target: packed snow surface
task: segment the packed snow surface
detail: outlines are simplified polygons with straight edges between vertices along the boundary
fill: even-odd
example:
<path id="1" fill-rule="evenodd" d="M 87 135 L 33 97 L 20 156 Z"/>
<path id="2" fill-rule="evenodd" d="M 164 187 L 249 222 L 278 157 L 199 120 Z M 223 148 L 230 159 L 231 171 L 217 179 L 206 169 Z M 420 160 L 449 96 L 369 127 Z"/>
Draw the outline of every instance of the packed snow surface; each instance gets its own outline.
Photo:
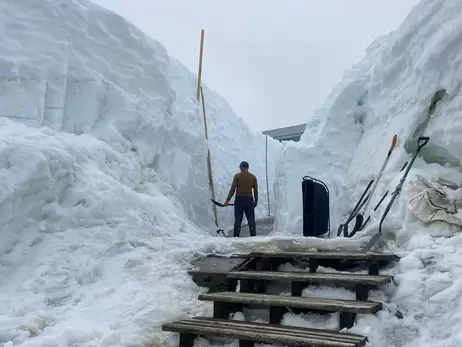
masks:
<path id="1" fill-rule="evenodd" d="M 444 179 L 460 183 L 462 109 L 460 96 L 462 52 L 462 3 L 454 0 L 425 0 L 415 7 L 399 29 L 375 41 L 367 50 L 365 58 L 348 71 L 321 108 L 308 121 L 307 129 L 300 143 L 283 145 L 270 140 L 269 151 L 270 199 L 276 215 L 276 232 L 280 237 L 233 240 L 214 237 L 215 227 L 208 183 L 206 157 L 210 147 L 217 200 L 223 201 L 240 160 L 248 160 L 260 183 L 259 217 L 267 215 L 264 159 L 265 137 L 253 133 L 222 98 L 204 86 L 208 119 L 209 141 L 205 141 L 201 109 L 195 98 L 196 77 L 168 54 L 161 44 L 149 38 L 121 18 L 84 0 L 7 0 L 0 3 L 0 77 L 0 220 L 2 241 L 0 247 L 0 342 L 5 346 L 47 347 L 65 346 L 175 346 L 173 335 L 160 332 L 160 324 L 171 320 L 210 313 L 211 305 L 196 300 L 201 291 L 186 273 L 191 259 L 200 254 L 266 247 L 284 247 L 293 242 L 280 235 L 297 236 L 301 234 L 301 178 L 307 174 L 325 181 L 330 189 L 332 238 L 371 178 L 378 172 L 395 133 L 399 141 L 374 197 L 375 202 L 387 190 L 392 191 L 401 177 L 398 173 L 404 162 L 410 160 L 418 135 L 431 136 L 385 222 L 385 246 L 403 257 L 397 266 L 386 270 L 396 281 L 373 293 L 370 299 L 384 302 L 386 309 L 374 316 L 360 316 L 351 331 L 367 335 L 374 347 L 460 346 L 462 342 L 462 281 L 462 238 L 459 227 L 440 221 L 427 224 L 410 213 L 407 204 L 419 176 L 429 182 Z M 377 230 L 376 214 L 369 226 L 352 240 L 296 240 L 303 249 L 325 246 L 355 249 Z M 338 316 L 285 315 L 283 323 L 335 329 Z M 340 289 L 307 289 L 302 295 L 351 299 L 351 293 Z M 231 226 L 232 210 L 219 209 L 219 226 Z M 209 346 L 202 338 L 196 346 Z M 377 212 L 383 212 L 387 198 Z M 436 92 L 439 102 L 432 104 Z M 233 318 L 243 319 L 242 312 Z"/>

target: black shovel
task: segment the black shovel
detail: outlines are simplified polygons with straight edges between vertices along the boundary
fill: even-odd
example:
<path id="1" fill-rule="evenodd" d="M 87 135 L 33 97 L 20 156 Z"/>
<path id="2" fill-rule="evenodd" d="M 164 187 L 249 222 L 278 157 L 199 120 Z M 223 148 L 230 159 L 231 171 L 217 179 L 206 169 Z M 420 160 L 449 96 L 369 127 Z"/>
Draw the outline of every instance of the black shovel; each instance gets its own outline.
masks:
<path id="1" fill-rule="evenodd" d="M 212 199 L 209 200 L 213 201 L 211 202 L 220 207 L 227 207 L 223 205 L 225 204 L 216 201 Z M 233 206 L 235 205 L 230 203 L 228 206 Z"/>
<path id="2" fill-rule="evenodd" d="M 379 225 L 379 229 L 378 233 L 373 236 L 363 250 L 364 252 L 368 252 L 379 240 L 382 234 L 382 224 L 390 210 L 393 203 L 401 191 L 402 187 L 411 168 L 414 162 L 422 148 L 428 143 L 430 137 L 419 137 L 418 142 L 418 146 L 413 158 L 412 159 L 399 183 L 395 189 L 390 201 L 386 208 L 384 213 L 381 218 Z"/>

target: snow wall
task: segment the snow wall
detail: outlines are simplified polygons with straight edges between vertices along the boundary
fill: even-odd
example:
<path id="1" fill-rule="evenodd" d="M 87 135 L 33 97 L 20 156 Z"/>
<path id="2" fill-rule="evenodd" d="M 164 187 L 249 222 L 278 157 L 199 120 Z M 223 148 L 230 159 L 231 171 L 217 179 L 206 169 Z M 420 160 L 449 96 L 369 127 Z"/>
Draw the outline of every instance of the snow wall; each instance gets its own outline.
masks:
<path id="1" fill-rule="evenodd" d="M 5 52 L 1 58 L 3 94 L 0 115 L 35 127 L 46 126 L 58 131 L 78 134 L 88 134 L 107 143 L 123 154 L 136 157 L 142 168 L 151 168 L 181 196 L 181 204 L 194 222 L 206 227 L 213 223 L 208 182 L 203 117 L 196 100 L 196 77 L 179 62 L 170 58 L 162 45 L 146 36 L 121 18 L 92 4 L 84 2 L 46 1 L 21 1 L 16 3 L 8 1 L 3 4 L 6 19 L 3 25 Z M 234 112 L 224 99 L 204 86 L 214 179 L 216 183 L 216 196 L 219 201 L 224 200 L 240 160 L 247 160 L 259 179 L 262 199 L 257 212 L 260 217 L 267 214 L 264 159 L 265 153 L 265 138 L 261 135 L 252 134 L 246 124 Z M 277 158 L 279 143 L 270 139 L 269 148 L 270 170 Z M 20 9 L 29 6 L 41 15 L 32 21 L 30 13 Z M 228 225 L 230 220 L 228 211 L 220 215 L 219 221 Z"/>
<path id="2" fill-rule="evenodd" d="M 208 248 L 212 252 L 228 239 L 211 237 L 216 231 L 210 198 L 207 168 L 207 144 L 204 137 L 203 117 L 196 99 L 196 76 L 168 55 L 163 46 L 142 33 L 124 19 L 85 0 L 9 0 L 0 2 L 0 166 L 0 308 L 0 344 L 28 346 L 159 346 L 163 343 L 157 334 L 161 323 L 203 309 L 204 305 L 196 300 L 200 290 L 185 271 L 193 254 Z M 260 183 L 260 200 L 256 217 L 266 216 L 265 137 L 253 133 L 222 98 L 204 85 L 213 173 L 217 200 L 224 200 L 240 161 L 247 160 Z M 278 157 L 280 144 L 270 138 L 269 145 L 270 180 Z M 233 219 L 232 209 L 220 209 L 219 214 L 220 227 L 230 227 Z"/>
<path id="3" fill-rule="evenodd" d="M 460 206 L 461 199 L 462 121 L 462 42 L 460 34 L 462 29 L 462 2 L 449 0 L 424 0 L 415 6 L 398 29 L 379 38 L 368 47 L 365 57 L 347 72 L 319 110 L 311 117 L 300 143 L 285 146 L 276 174 L 276 224 L 278 232 L 290 235 L 300 234 L 302 229 L 301 200 L 293 197 L 301 194 L 301 180 L 306 174 L 323 180 L 330 189 L 332 237 L 335 237 L 338 225 L 345 221 L 367 184 L 378 172 L 385 158 L 394 134 L 399 136 L 398 142 L 374 196 L 373 206 L 386 191 L 393 192 L 401 177 L 399 172 L 404 163 L 411 160 L 418 136 L 429 136 L 430 140 L 415 163 L 400 194 L 385 221 L 382 246 L 389 251 L 397 252 L 402 258 L 397 266 L 387 272 L 394 276 L 394 283 L 371 295 L 370 300 L 385 302 L 385 310 L 374 316 L 359 317 L 352 331 L 368 335 L 370 345 L 382 347 L 422 347 L 431 346 L 446 347 L 462 345 L 462 282 L 460 278 L 462 267 L 462 236 L 460 226 L 440 221 L 424 223 L 410 211 L 412 191 L 421 186 L 419 179 L 435 182 L 440 179 L 453 181 L 460 187 L 452 193 L 440 190 L 440 197 L 451 199 L 450 194 L 459 195 L 452 200 Z M 365 230 L 354 237 L 361 242 L 377 231 L 379 219 L 389 201 L 387 197 Z M 297 317 L 293 322 L 302 325 L 307 324 Z M 320 316 L 312 321 L 320 324 Z"/>
<path id="4" fill-rule="evenodd" d="M 307 127 L 300 143 L 291 144 L 284 148 L 281 160 L 277 167 L 276 194 L 278 231 L 288 234 L 299 234 L 302 229 L 301 210 L 301 199 L 292 198 L 301 194 L 301 178 L 306 174 L 322 180 L 328 185 L 331 195 L 331 221 L 333 230 L 342 222 L 353 207 L 369 181 L 378 173 L 390 146 L 393 135 L 398 134 L 398 145 L 393 153 L 375 197 L 379 196 L 386 190 L 391 179 L 395 177 L 405 162 L 410 160 L 416 147 L 417 136 L 430 136 L 430 142 L 422 151 L 426 171 L 432 168 L 459 167 L 462 159 L 461 145 L 462 115 L 460 108 L 462 97 L 460 90 L 461 82 L 462 56 L 459 52 L 462 45 L 458 32 L 462 24 L 462 7 L 458 1 L 424 0 L 414 8 L 399 28 L 387 35 L 379 38 L 368 47 L 364 59 L 347 71 L 342 80 L 332 91 L 322 107 L 309 118 Z M 445 90 L 435 109 L 429 112 L 434 93 L 441 90 Z M 415 167 L 423 165 L 418 158 Z"/>

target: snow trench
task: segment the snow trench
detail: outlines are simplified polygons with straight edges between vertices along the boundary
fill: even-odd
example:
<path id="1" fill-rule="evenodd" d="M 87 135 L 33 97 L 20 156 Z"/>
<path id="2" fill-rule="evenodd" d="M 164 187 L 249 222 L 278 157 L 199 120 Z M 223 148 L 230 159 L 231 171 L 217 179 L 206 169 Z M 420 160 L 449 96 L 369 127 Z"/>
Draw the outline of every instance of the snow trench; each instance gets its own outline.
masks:
<path id="1" fill-rule="evenodd" d="M 462 7 L 457 0 L 422 0 L 397 30 L 372 42 L 363 59 L 348 71 L 321 108 L 307 119 L 307 129 L 300 143 L 284 144 L 269 140 L 270 209 L 275 212 L 277 237 L 250 241 L 212 237 L 216 228 L 209 199 L 206 154 L 210 147 L 217 200 L 223 200 L 240 160 L 248 160 L 260 183 L 260 202 L 256 216 L 266 216 L 265 137 L 252 133 L 225 100 L 204 85 L 210 141 L 205 142 L 201 109 L 195 98 L 196 77 L 180 63 L 171 58 L 161 44 L 148 37 L 120 17 L 85 0 L 7 0 L 0 3 L 0 116 L 0 224 L 2 239 L 0 245 L 0 342 L 7 346 L 174 346 L 174 337 L 160 331 L 161 323 L 190 316 L 210 314 L 211 305 L 197 301 L 197 295 L 205 289 L 197 287 L 186 273 L 191 259 L 204 253 L 229 252 L 233 247 L 284 240 L 281 236 L 301 236 L 301 180 L 306 174 L 325 181 L 330 190 L 332 237 L 367 184 L 380 168 L 394 134 L 400 139 L 376 192 L 376 200 L 387 190 L 392 191 L 401 178 L 398 171 L 413 153 L 416 136 L 430 136 L 430 141 L 414 165 L 400 195 L 386 220 L 383 247 L 402 256 L 398 265 L 387 272 L 394 275 L 394 283 L 374 293 L 370 299 L 385 302 L 385 310 L 374 316 L 360 316 L 352 332 L 368 335 L 372 346 L 460 346 L 461 342 L 460 228 L 441 221 L 425 224 L 409 211 L 408 203 L 419 176 L 431 181 L 441 178 L 460 182 L 461 142 L 460 80 Z M 288 324 L 329 328 L 337 317 L 287 315 L 283 319 Z M 386 204 L 381 206 L 364 232 L 357 234 L 354 241 L 331 240 L 331 245 L 345 247 L 372 235 Z M 219 209 L 220 226 L 229 227 L 233 219 L 231 210 Z M 349 297 L 350 293 L 312 290 L 309 295 Z M 328 241 L 304 239 L 312 247 Z M 402 319 L 394 315 L 399 309 Z"/>

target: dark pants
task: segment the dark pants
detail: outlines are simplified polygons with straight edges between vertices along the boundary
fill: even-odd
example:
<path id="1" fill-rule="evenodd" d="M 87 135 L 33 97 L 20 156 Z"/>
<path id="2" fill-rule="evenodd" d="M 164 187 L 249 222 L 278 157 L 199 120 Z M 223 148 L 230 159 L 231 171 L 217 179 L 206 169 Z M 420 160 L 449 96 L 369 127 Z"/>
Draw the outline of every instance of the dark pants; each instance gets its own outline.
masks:
<path id="1" fill-rule="evenodd" d="M 250 234 L 250 236 L 256 236 L 255 213 L 254 211 L 255 207 L 255 203 L 253 197 L 249 196 L 236 196 L 234 203 L 234 214 L 235 218 L 234 227 L 234 237 L 239 237 L 242 222 L 244 213 L 248 222 Z"/>

